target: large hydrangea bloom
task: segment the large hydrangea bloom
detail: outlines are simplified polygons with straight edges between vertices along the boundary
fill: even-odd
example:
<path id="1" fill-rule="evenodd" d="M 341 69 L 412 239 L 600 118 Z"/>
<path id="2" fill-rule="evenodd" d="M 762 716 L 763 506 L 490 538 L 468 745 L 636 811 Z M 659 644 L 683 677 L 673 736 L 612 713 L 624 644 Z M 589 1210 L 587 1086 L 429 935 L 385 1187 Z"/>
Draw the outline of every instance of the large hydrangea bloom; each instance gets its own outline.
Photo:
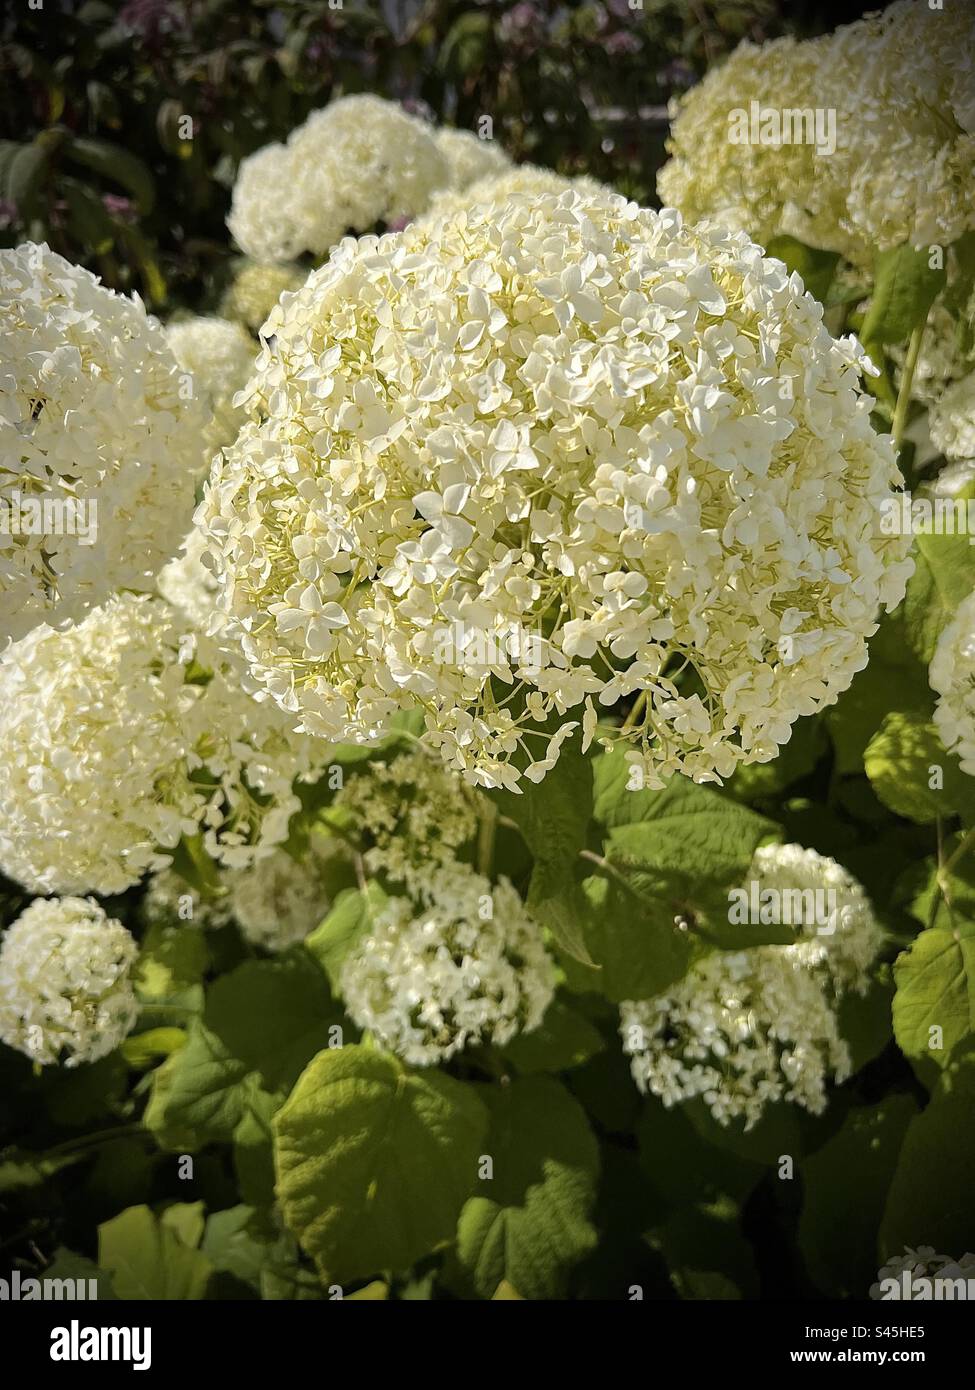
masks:
<path id="1" fill-rule="evenodd" d="M 640 1090 L 659 1096 L 667 1107 L 700 1096 L 720 1124 L 743 1117 L 746 1130 L 758 1122 L 767 1105 L 785 1100 L 818 1114 L 827 1104 L 826 1088 L 831 1074 L 841 1083 L 850 1073 L 850 1053 L 839 1031 L 835 1004 L 848 990 L 863 994 L 869 983 L 869 971 L 884 938 L 862 887 L 836 862 L 796 845 L 772 845 L 757 850 L 745 888 L 819 894 L 820 898 L 806 896 L 794 944 L 710 954 L 670 991 L 653 999 L 624 1002 L 620 1014 L 624 1051 L 630 1055 L 632 1074 Z"/>
<path id="2" fill-rule="evenodd" d="M 459 188 L 452 184 L 435 194 L 423 219 L 427 224 L 451 214 L 471 210 L 478 204 L 499 204 L 513 197 L 532 198 L 561 193 L 573 189 L 584 195 L 609 193 L 611 189 L 586 176 L 567 176 L 545 167 L 527 163 L 484 173 L 473 181 Z"/>
<path id="3" fill-rule="evenodd" d="M 496 885 L 457 861 L 430 869 L 426 905 L 420 910 L 407 898 L 391 898 L 368 935 L 357 944 L 342 966 L 341 991 L 352 1020 L 413 1066 L 425 1066 L 444 1061 L 466 1047 L 480 1043 L 500 1046 L 539 1025 L 554 993 L 554 971 L 537 926 L 528 916 L 516 891 L 505 878 Z"/>
<path id="4" fill-rule="evenodd" d="M 157 570 L 177 548 L 193 505 L 193 487 L 204 462 L 200 408 L 182 396 L 180 373 L 160 327 L 138 301 L 108 291 L 91 273 L 67 262 L 44 245 L 27 244 L 0 252 L 0 332 L 3 342 L 0 395 L 0 649 L 41 622 L 57 625 L 78 620 L 118 588 L 148 589 Z M 42 510 L 80 503 L 81 537 L 77 526 Z"/>
<path id="5" fill-rule="evenodd" d="M 39 627 L 0 657 L 0 869 L 34 891 L 118 893 L 136 882 L 146 870 L 164 867 L 181 835 L 202 835 L 209 855 L 230 867 L 243 867 L 286 838 L 289 818 L 300 805 L 292 785 L 296 777 L 314 777 L 321 769 L 326 746 L 290 732 L 290 722 L 271 702 L 258 703 L 242 690 L 240 670 L 160 598 L 123 594 L 65 633 Z"/>
<path id="6" fill-rule="evenodd" d="M 876 252 L 908 241 L 917 246 L 948 245 L 975 224 L 971 192 L 975 162 L 975 104 L 972 97 L 971 54 L 975 31 L 975 11 L 968 0 L 947 0 L 939 11 L 914 0 L 900 0 L 883 12 L 806 43 L 787 38 L 759 47 L 746 42 L 675 105 L 669 148 L 672 158 L 658 173 L 659 196 L 691 217 L 707 216 L 745 230 L 764 243 L 777 232 L 792 232 L 810 244 L 836 250 L 859 264 L 870 265 Z M 754 101 L 761 111 L 805 110 L 835 113 L 836 148 L 818 153 L 812 142 L 736 143 L 729 138 L 731 112 L 750 112 Z"/>
<path id="7" fill-rule="evenodd" d="M 624 733 L 653 785 L 678 770 L 702 781 L 775 756 L 796 718 L 832 703 L 864 664 L 879 605 L 899 602 L 910 570 L 909 539 L 879 535 L 880 507 L 900 479 L 889 438 L 875 435 L 858 382 L 864 356 L 854 341 L 831 339 L 818 304 L 742 234 L 684 225 L 676 212 L 652 213 L 613 195 L 567 191 L 472 208 L 398 234 L 344 241 L 298 293 L 276 308 L 250 387 L 252 418 L 212 472 L 196 521 L 206 532 L 227 621 L 256 679 L 311 734 L 365 743 L 384 735 L 398 710 L 423 707 L 429 743 L 455 768 L 480 785 L 517 785 L 512 758 L 521 746 L 537 781 L 580 720 L 589 739 L 602 707 L 638 693 L 647 698 Z"/>
<path id="8" fill-rule="evenodd" d="M 348 232 L 370 230 L 379 222 L 391 223 L 424 211 L 434 191 L 449 182 L 449 166 L 428 125 L 392 103 L 370 95 L 353 95 L 335 101 L 313 114 L 290 134 L 286 145 L 272 143 L 243 161 L 234 188 L 228 226 L 237 243 L 250 256 L 262 262 L 287 262 L 306 252 L 322 256 Z"/>
<path id="9" fill-rule="evenodd" d="M 953 617 L 941 633 L 929 669 L 929 682 L 938 696 L 934 716 L 935 726 L 946 749 L 956 754 L 964 771 L 975 777 L 975 591 L 962 601 Z"/>
<path id="10" fill-rule="evenodd" d="M 58 900 L 36 899 L 4 933 L 0 942 L 0 1040 L 42 1065 L 61 1062 L 68 1068 L 96 1060 L 113 1051 L 134 1027 L 139 1008 L 129 974 L 137 956 L 136 942 L 123 925 L 108 916 L 94 900 L 69 897 Z"/>

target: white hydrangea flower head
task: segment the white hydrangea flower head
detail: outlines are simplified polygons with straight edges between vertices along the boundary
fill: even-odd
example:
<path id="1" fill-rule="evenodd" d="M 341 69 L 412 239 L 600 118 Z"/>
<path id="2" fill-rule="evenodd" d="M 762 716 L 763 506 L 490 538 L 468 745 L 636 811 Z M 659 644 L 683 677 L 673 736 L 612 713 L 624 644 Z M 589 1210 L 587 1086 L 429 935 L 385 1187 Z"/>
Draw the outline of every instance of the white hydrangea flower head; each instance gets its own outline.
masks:
<path id="1" fill-rule="evenodd" d="M 289 819 L 300 803 L 292 788 L 296 777 L 312 781 L 324 767 L 326 746 L 291 731 L 291 723 L 272 702 L 257 702 L 243 690 L 239 668 L 158 597 L 122 594 L 64 633 L 38 627 L 0 657 L 0 760 L 6 772 L 0 787 L 0 869 L 35 892 L 121 892 L 148 871 L 166 867 L 181 835 L 201 835 L 209 856 L 230 867 L 244 867 L 287 837 Z"/>
<path id="2" fill-rule="evenodd" d="M 436 145 L 447 163 L 448 187 L 461 192 L 477 181 L 501 175 L 511 168 L 511 162 L 500 146 L 490 138 L 481 138 L 471 131 L 449 128 L 438 129 L 435 135 Z"/>
<path id="3" fill-rule="evenodd" d="M 800 966 L 817 973 L 834 998 L 840 998 L 848 989 L 863 995 L 869 984 L 869 971 L 886 938 L 862 885 L 841 865 L 833 859 L 796 844 L 772 844 L 756 849 L 747 880 L 756 884 L 759 895 L 773 889 L 780 904 L 797 904 L 800 910 L 789 919 L 797 929 L 797 942 L 779 949 Z"/>
<path id="4" fill-rule="evenodd" d="M 321 834 L 313 836 L 307 851 L 299 861 L 281 847 L 245 869 L 226 874 L 226 881 L 230 891 L 230 910 L 245 938 L 253 944 L 271 952 L 280 952 L 300 942 L 321 922 L 330 909 L 325 877 L 326 863 L 340 852 L 334 840 Z"/>
<path id="5" fill-rule="evenodd" d="M 601 706 L 644 692 L 647 706 L 624 735 L 653 786 L 679 770 L 700 781 L 726 777 L 738 763 L 772 759 L 798 717 L 833 703 L 863 665 L 880 606 L 899 603 L 911 568 L 909 537 L 880 535 L 881 508 L 900 478 L 889 437 L 875 434 L 859 380 L 864 354 L 853 340 L 830 338 L 818 304 L 744 236 L 641 209 L 617 195 L 567 191 L 486 204 L 380 238 L 347 239 L 273 315 L 249 390 L 252 418 L 213 469 L 195 521 L 207 534 L 223 612 L 255 679 L 313 735 L 366 744 L 386 734 L 397 711 L 424 708 L 427 742 L 472 783 L 517 786 L 513 755 L 523 748 L 531 780 L 540 780 L 580 721 L 589 740 Z"/>
<path id="6" fill-rule="evenodd" d="M 431 127 L 393 103 L 368 94 L 343 97 L 314 113 L 290 134 L 286 145 L 270 144 L 242 163 L 234 189 L 228 228 L 246 254 L 263 262 L 287 262 L 308 251 L 320 258 L 348 232 L 368 231 L 381 221 L 390 224 L 423 212 L 435 190 L 449 183 L 449 166 Z"/>
<path id="7" fill-rule="evenodd" d="M 956 755 L 964 772 L 975 777 L 975 590 L 958 607 L 953 617 L 941 633 L 929 669 L 929 683 L 938 696 L 934 714 L 934 722 L 939 736 L 946 750 Z"/>
<path id="8" fill-rule="evenodd" d="M 164 598 L 187 618 L 194 629 L 203 634 L 216 635 L 220 626 L 220 616 L 217 606 L 217 585 L 214 575 L 205 562 L 207 551 L 206 539 L 200 531 L 194 529 L 185 537 L 180 553 L 161 570 L 157 580 L 157 589 Z"/>
<path id="9" fill-rule="evenodd" d="M 975 30 L 975 14 L 968 0 L 949 0 L 938 12 L 913 0 L 900 0 L 881 14 L 871 15 L 821 38 L 800 42 L 787 37 L 759 47 L 746 42 L 673 106 L 669 161 L 658 173 L 658 195 L 693 218 L 705 216 L 746 231 L 764 244 L 775 233 L 790 232 L 810 244 L 836 250 L 859 265 L 870 266 L 876 252 L 910 241 L 914 246 L 949 245 L 975 223 L 970 193 L 975 156 L 973 136 L 970 56 Z M 810 140 L 734 142 L 729 136 L 733 111 L 749 113 L 755 101 L 760 112 L 788 109 L 835 111 L 836 149 L 819 153 Z"/>
<path id="10" fill-rule="evenodd" d="M 109 917 L 94 899 L 70 898 L 34 900 L 0 938 L 0 1040 L 42 1065 L 61 1063 L 69 1068 L 104 1057 L 117 1047 L 136 1024 L 139 1008 L 130 977 L 137 954 L 136 942 L 120 922 Z"/>
<path id="11" fill-rule="evenodd" d="M 214 452 L 233 440 L 245 418 L 245 412 L 233 404 L 234 397 L 246 384 L 257 350 L 254 340 L 240 324 L 213 316 L 201 316 L 173 322 L 166 327 L 166 335 L 170 348 L 183 372 L 190 374 L 192 392 L 204 408 L 207 420 L 204 436 L 208 452 Z"/>
<path id="12" fill-rule="evenodd" d="M 417 897 L 425 896 L 432 869 L 453 861 L 459 848 L 475 839 L 478 829 L 478 795 L 455 773 L 450 772 L 436 757 L 422 751 L 401 754 L 388 763 L 374 760 L 364 771 L 353 774 L 335 798 L 334 806 L 351 817 L 353 829 L 368 845 L 363 854 L 365 866 L 373 875 L 381 873 L 404 886 Z"/>
<path id="13" fill-rule="evenodd" d="M 938 400 L 929 408 L 928 421 L 931 440 L 934 446 L 950 460 L 967 461 L 975 458 L 975 370 L 945 389 Z"/>
<path id="14" fill-rule="evenodd" d="M 228 894 L 212 897 L 203 897 L 170 867 L 150 874 L 141 906 L 142 915 L 147 925 L 171 925 L 178 922 L 184 922 L 205 929 L 216 929 L 224 927 L 232 920 Z"/>
<path id="15" fill-rule="evenodd" d="M 0 252 L 0 334 L 3 340 L 3 364 L 0 370 L 0 522 L 0 650 L 42 622 L 55 626 L 77 621 L 119 587 L 146 591 L 159 567 L 174 553 L 193 505 L 194 482 L 203 465 L 202 416 L 197 404 L 181 398 L 179 370 L 157 320 L 147 316 L 141 301 L 110 292 L 88 271 L 73 265 L 43 245 L 27 244 Z M 71 513 L 44 517 L 43 506 Z"/>
<path id="16" fill-rule="evenodd" d="M 796 845 L 773 845 L 757 850 L 745 886 L 794 892 L 832 890 L 834 897 L 804 900 L 807 916 L 799 922 L 795 944 L 709 954 L 669 991 L 649 1000 L 625 1001 L 620 1008 L 620 1030 L 634 1080 L 641 1092 L 657 1095 L 667 1107 L 700 1096 L 720 1124 L 743 1118 L 746 1130 L 756 1125 L 768 1104 L 786 1100 L 819 1115 L 825 1109 L 830 1076 L 840 1085 L 850 1074 L 850 1052 L 839 1031 L 836 1004 L 848 990 L 863 994 L 884 936 L 861 886 L 836 862 Z"/>
<path id="17" fill-rule="evenodd" d="M 248 260 L 241 266 L 221 300 L 220 311 L 223 317 L 243 325 L 253 334 L 257 334 L 283 293 L 292 292 L 301 286 L 306 274 L 297 266 L 266 264 Z"/>
<path id="18" fill-rule="evenodd" d="M 560 193 L 573 189 L 584 195 L 610 193 L 610 188 L 586 176 L 567 176 L 545 167 L 527 163 L 515 166 L 509 163 L 505 168 L 486 173 L 465 186 L 458 186 L 452 183 L 434 196 L 422 220 L 429 222 L 471 209 L 480 204 L 496 204 L 514 197 L 531 198 Z"/>
<path id="19" fill-rule="evenodd" d="M 517 892 L 504 877 L 496 885 L 457 860 L 431 868 L 426 905 L 420 909 L 407 898 L 391 897 L 366 937 L 359 942 L 343 964 L 340 987 L 348 1012 L 359 1027 L 374 1033 L 381 1043 L 413 1066 L 428 1066 L 444 1061 L 470 1045 L 502 1045 L 539 1025 L 554 994 L 554 971 L 537 926 L 529 917 Z"/>

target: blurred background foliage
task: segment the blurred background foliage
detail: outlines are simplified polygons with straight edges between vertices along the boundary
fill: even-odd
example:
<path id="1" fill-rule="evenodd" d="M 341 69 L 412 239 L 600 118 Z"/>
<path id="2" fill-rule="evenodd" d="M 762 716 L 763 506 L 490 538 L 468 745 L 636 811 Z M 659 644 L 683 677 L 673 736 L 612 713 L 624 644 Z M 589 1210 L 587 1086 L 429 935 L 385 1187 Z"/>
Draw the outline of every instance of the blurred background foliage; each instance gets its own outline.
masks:
<path id="1" fill-rule="evenodd" d="M 72 261 L 87 265 L 115 289 L 137 290 L 155 311 L 213 306 L 230 275 L 236 254 L 223 225 L 239 160 L 272 140 L 282 140 L 309 112 L 339 95 L 365 90 L 402 102 L 416 114 L 471 130 L 488 114 L 497 140 L 517 161 L 528 160 L 570 173 L 586 172 L 650 204 L 666 131 L 666 104 L 745 37 L 761 41 L 787 31 L 816 34 L 869 8 L 827 0 L 581 0 L 570 4 L 547 0 L 276 0 L 83 0 L 18 0 L 4 8 L 0 76 L 6 98 L 0 118 L 0 246 L 41 239 Z"/>

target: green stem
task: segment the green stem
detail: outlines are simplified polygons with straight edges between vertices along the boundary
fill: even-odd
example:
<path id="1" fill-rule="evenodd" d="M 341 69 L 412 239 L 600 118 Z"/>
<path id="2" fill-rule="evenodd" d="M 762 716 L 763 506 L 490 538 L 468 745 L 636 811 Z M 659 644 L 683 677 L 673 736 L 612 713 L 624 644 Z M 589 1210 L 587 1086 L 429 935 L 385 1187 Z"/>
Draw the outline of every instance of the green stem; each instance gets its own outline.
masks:
<path id="1" fill-rule="evenodd" d="M 478 872 L 484 876 L 490 878 L 493 861 L 495 838 L 498 819 L 497 806 L 485 797 L 483 810 L 480 815 L 477 856 Z"/>
<path id="2" fill-rule="evenodd" d="M 926 325 L 926 319 L 912 331 L 903 369 L 892 421 L 892 437 L 895 450 L 900 453 L 906 427 L 914 376 Z"/>

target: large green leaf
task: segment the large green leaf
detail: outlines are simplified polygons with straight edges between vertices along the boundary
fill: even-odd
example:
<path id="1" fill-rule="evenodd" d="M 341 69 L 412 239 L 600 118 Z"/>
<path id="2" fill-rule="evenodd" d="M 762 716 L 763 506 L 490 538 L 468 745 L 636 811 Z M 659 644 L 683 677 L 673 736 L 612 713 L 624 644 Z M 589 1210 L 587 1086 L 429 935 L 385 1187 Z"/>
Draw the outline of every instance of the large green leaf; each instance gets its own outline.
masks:
<path id="1" fill-rule="evenodd" d="M 839 1132 L 802 1162 L 803 1206 L 799 1227 L 799 1243 L 811 1277 L 823 1293 L 838 1297 L 866 1298 L 878 1272 L 876 1233 L 907 1126 L 918 1110 L 911 1096 L 895 1094 L 878 1104 L 850 1110 Z"/>
<path id="2" fill-rule="evenodd" d="M 869 347 L 873 344 L 883 345 L 906 341 L 914 329 L 924 322 L 930 308 L 946 281 L 945 269 L 933 269 L 929 264 L 929 254 L 926 249 L 916 250 L 906 243 L 878 254 L 875 261 L 873 294 L 861 331 L 861 340 Z"/>
<path id="3" fill-rule="evenodd" d="M 504 1278 L 526 1299 L 563 1298 L 571 1267 L 596 1246 L 597 1236 L 591 1217 L 599 1165 L 598 1148 L 583 1110 L 554 1079 L 537 1077 L 518 1080 L 505 1087 L 480 1090 L 492 1117 L 485 1149 L 494 1163 L 492 1177 L 478 1179 L 478 1194 L 467 1199 L 457 1226 L 457 1259 L 469 1288 L 482 1298 L 490 1299 Z"/>
<path id="4" fill-rule="evenodd" d="M 328 914 L 315 930 L 306 937 L 303 945 L 326 974 L 333 990 L 339 992 L 341 970 L 347 955 L 352 951 L 360 937 L 367 932 L 386 900 L 386 894 L 374 880 L 369 882 L 365 891 L 350 889 L 341 893 Z"/>
<path id="5" fill-rule="evenodd" d="M 537 784 L 522 778 L 520 795 L 505 790 L 492 793 L 500 812 L 516 822 L 533 856 L 534 866 L 526 903 L 535 919 L 548 928 L 563 949 L 579 960 L 586 961 L 581 921 L 584 908 L 579 889 L 581 870 L 579 855 L 586 845 L 593 804 L 592 763 L 581 751 L 581 736 L 578 732 L 563 744 L 555 767 Z"/>
<path id="6" fill-rule="evenodd" d="M 930 662 L 940 635 L 960 604 L 975 587 L 975 551 L 968 534 L 917 534 L 914 549 L 915 571 L 908 583 L 903 613 L 908 638 L 915 653 L 926 664 Z M 975 485 L 968 484 L 951 500 L 966 504 L 975 497 Z"/>
<path id="7" fill-rule="evenodd" d="M 975 1053 L 970 1045 L 959 1052 L 941 1074 L 927 1107 L 910 1123 L 890 1189 L 880 1230 L 880 1257 L 902 1255 L 905 1247 L 929 1246 L 942 1255 L 958 1258 L 975 1248 L 975 1208 L 971 1200 L 972 1173 L 975 1168 L 975 1126 L 971 1123 L 975 1108 Z"/>
<path id="8" fill-rule="evenodd" d="M 946 1068 L 954 1049 L 975 1029 L 975 923 L 956 914 L 955 923 L 932 927 L 920 933 L 894 964 L 896 991 L 893 1002 L 894 1033 L 901 1050 L 914 1061 Z M 932 1047 L 931 1042 L 939 1036 L 933 1029 L 940 1029 L 940 1047 Z"/>
<path id="9" fill-rule="evenodd" d="M 488 1114 L 475 1089 L 436 1071 L 412 1074 L 396 1057 L 355 1045 L 317 1055 L 273 1121 L 278 1197 L 287 1225 L 317 1264 L 325 1282 L 343 1284 L 384 1271 L 402 1272 L 452 1236 L 460 1209 L 473 1185 L 487 1127 Z"/>
<path id="10" fill-rule="evenodd" d="M 518 1034 L 504 1049 L 505 1055 L 520 1073 L 557 1072 L 581 1065 L 605 1048 L 604 1038 L 590 1021 L 560 998 L 555 998 L 549 1007 L 540 1025 L 530 1032 Z"/>
<path id="11" fill-rule="evenodd" d="M 115 1291 L 120 1299 L 170 1301 L 204 1298 L 214 1267 L 197 1247 L 203 1228 L 201 1215 L 185 1219 L 190 1213 L 171 1208 L 160 1219 L 145 1205 L 128 1208 L 113 1219 L 99 1226 L 99 1266 L 110 1273 Z"/>

